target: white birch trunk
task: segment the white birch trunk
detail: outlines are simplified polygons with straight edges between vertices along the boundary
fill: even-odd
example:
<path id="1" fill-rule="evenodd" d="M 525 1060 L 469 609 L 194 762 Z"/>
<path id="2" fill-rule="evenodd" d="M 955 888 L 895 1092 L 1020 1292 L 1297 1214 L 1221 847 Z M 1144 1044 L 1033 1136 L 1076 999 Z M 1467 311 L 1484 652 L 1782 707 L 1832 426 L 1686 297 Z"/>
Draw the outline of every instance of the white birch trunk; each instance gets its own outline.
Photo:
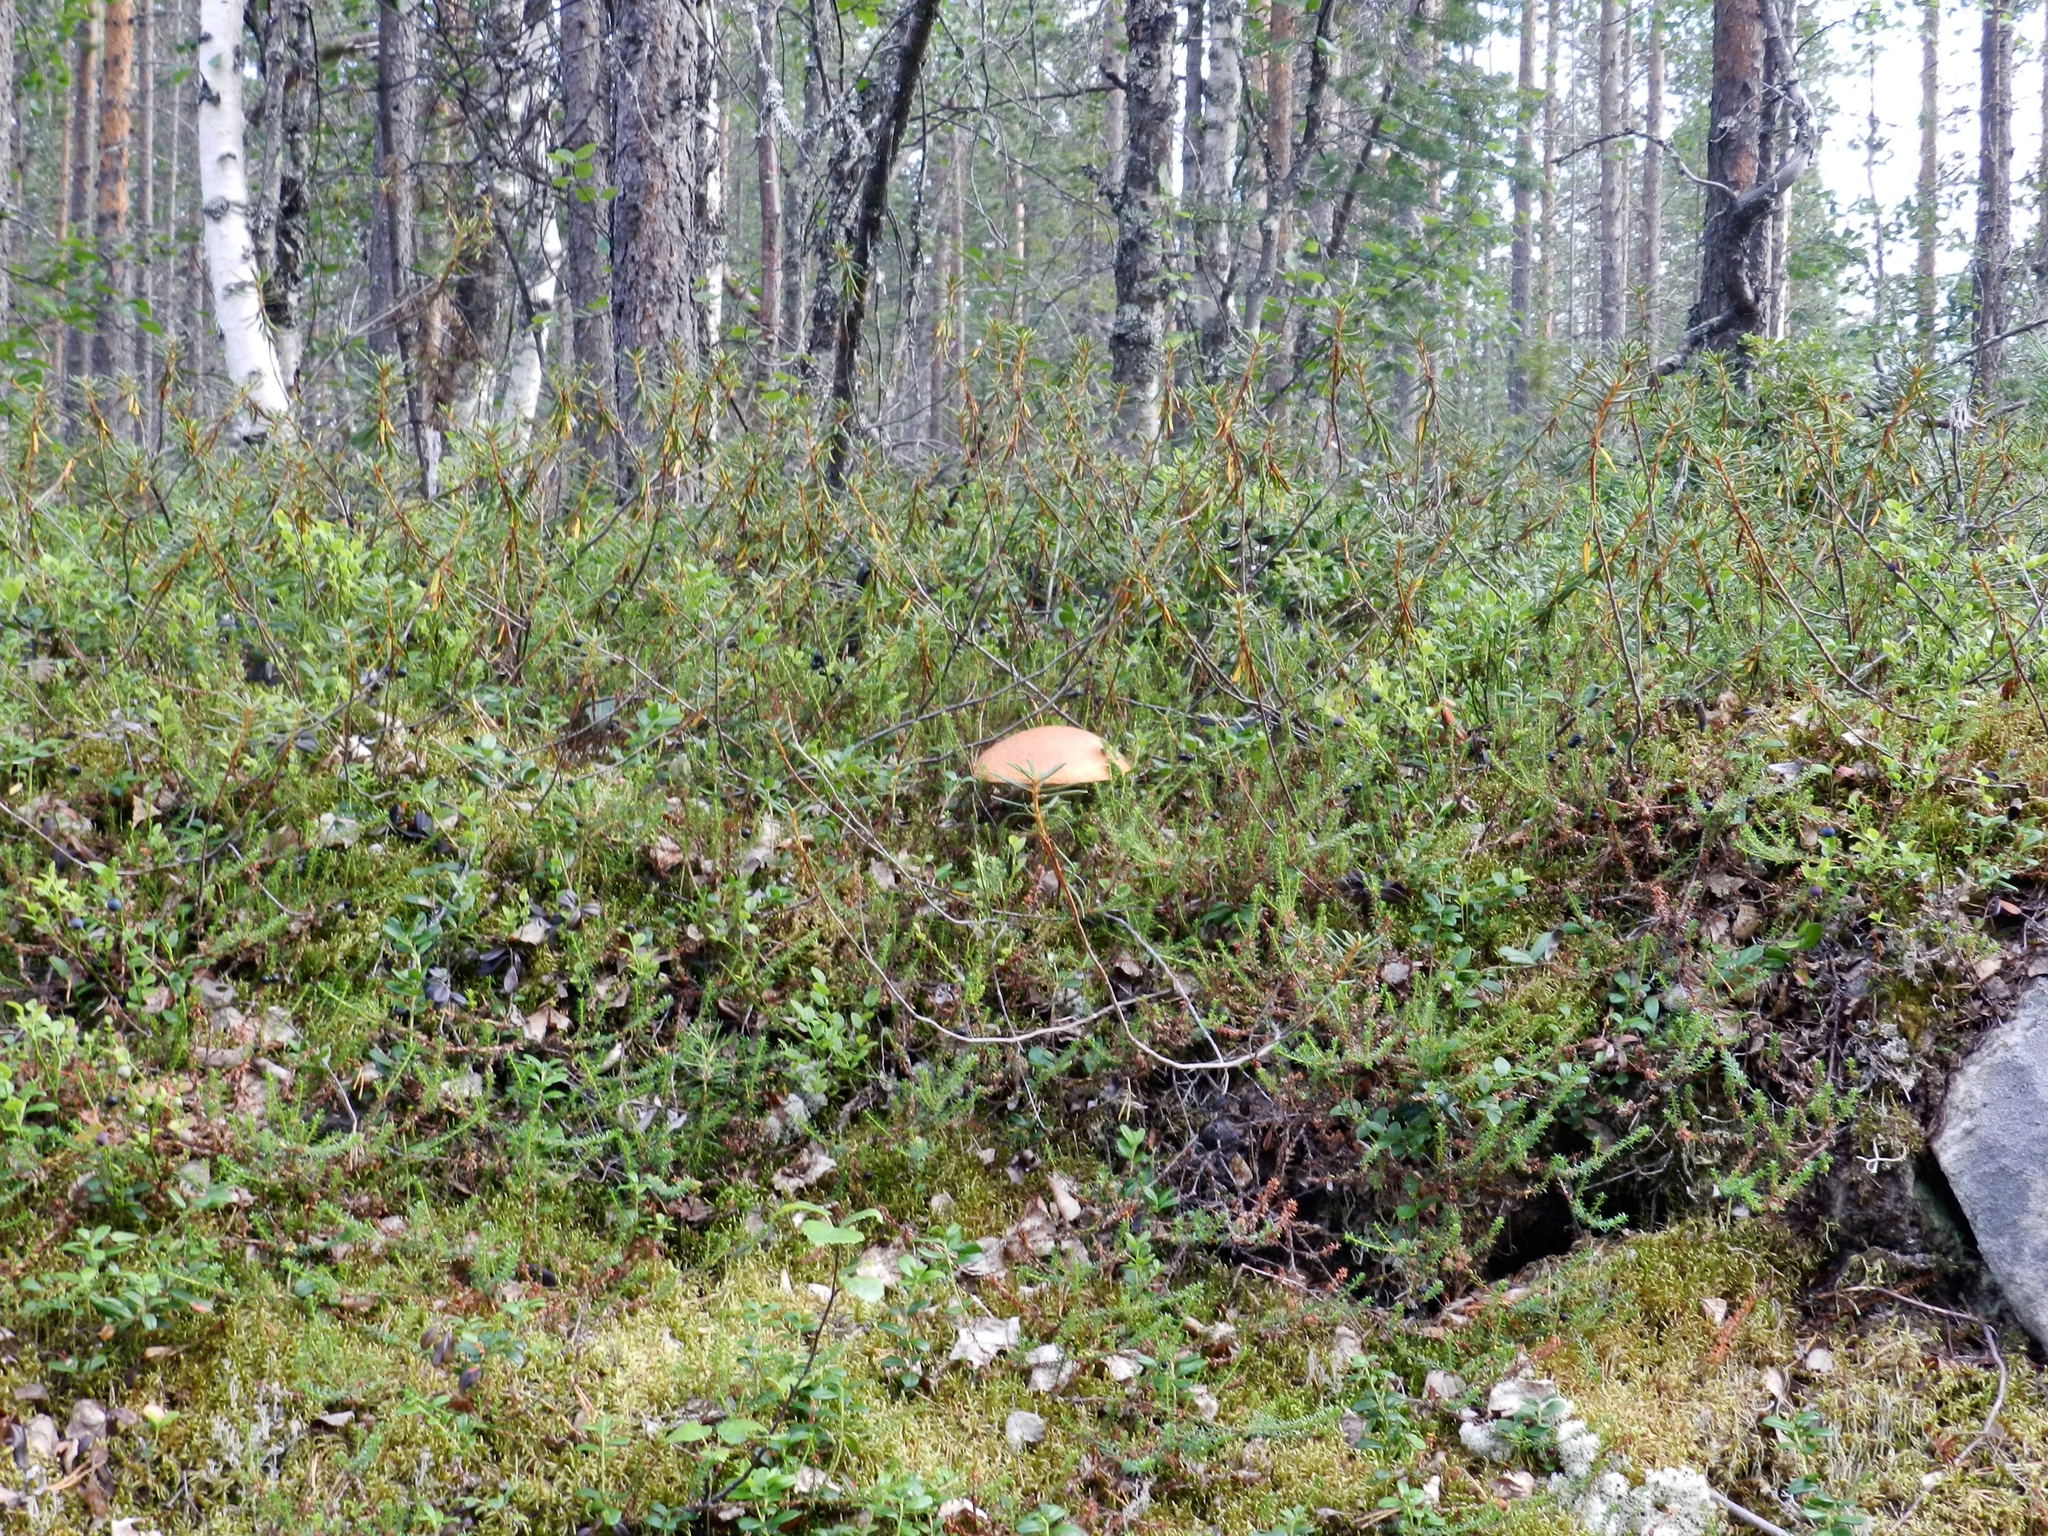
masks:
<path id="1" fill-rule="evenodd" d="M 198 0 L 199 99 L 196 116 L 204 253 L 222 345 L 224 364 L 244 404 L 236 430 L 243 441 L 261 440 L 272 423 L 288 421 L 290 408 L 275 347 L 265 322 L 257 265 L 248 222 L 249 194 L 244 139 L 240 39 L 244 12 L 237 0 Z"/>
<path id="2" fill-rule="evenodd" d="M 545 182 L 513 175 L 499 177 L 500 206 L 524 208 L 529 222 L 525 240 L 531 273 L 525 289 L 528 312 L 526 322 L 514 330 L 498 414 L 499 425 L 512 428 L 519 443 L 528 440 L 542 389 L 564 247 L 550 188 Z M 513 88 L 509 93 L 509 114 L 520 142 L 530 144 L 533 159 L 541 155 L 550 103 L 546 80 L 552 45 L 546 12 L 533 13 L 522 34 Z M 509 7 L 508 16 L 517 17 L 518 7 Z"/>
<path id="3" fill-rule="evenodd" d="M 536 272 L 529 289 L 532 312 L 531 322 L 516 335 L 500 415 L 501 423 L 515 427 L 518 442 L 526 442 L 538 408 L 546 362 L 546 348 L 553 329 L 553 317 L 563 245 L 558 223 L 550 210 L 543 218 L 539 233 Z"/>

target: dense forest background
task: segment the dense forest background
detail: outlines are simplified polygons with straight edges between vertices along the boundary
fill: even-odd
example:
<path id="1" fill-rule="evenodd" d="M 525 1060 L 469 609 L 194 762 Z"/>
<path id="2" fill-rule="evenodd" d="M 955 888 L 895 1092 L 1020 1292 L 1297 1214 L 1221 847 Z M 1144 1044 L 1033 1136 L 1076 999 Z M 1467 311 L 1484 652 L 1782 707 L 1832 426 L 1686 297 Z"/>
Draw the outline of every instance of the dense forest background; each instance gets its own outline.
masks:
<path id="1" fill-rule="evenodd" d="M 1254 375 L 1270 408 L 1328 391 L 1331 371 L 1367 378 L 1396 422 L 1429 403 L 1472 420 L 1541 409 L 1582 366 L 1624 351 L 1666 360 L 1701 320 L 1702 242 L 1727 154 L 1747 154 L 1738 177 L 1795 176 L 1756 224 L 1752 331 L 1895 367 L 1978 346 L 2034 320 L 2048 292 L 2042 166 L 2013 163 L 2016 78 L 2039 55 L 2010 4 L 1982 8 L 1982 48 L 1962 48 L 1938 4 L 1802 7 L 1780 0 L 1781 63 L 1757 5 L 1401 0 L 940 8 L 575 0 L 514 4 L 14 0 L 8 16 L 7 363 L 15 384 L 79 409 L 92 396 L 159 433 L 163 399 L 190 396 L 224 410 L 251 375 L 236 353 L 260 309 L 274 355 L 252 400 L 312 431 L 354 432 L 379 380 L 429 471 L 445 437 L 563 407 L 605 417 L 672 361 L 715 375 L 737 413 L 808 391 L 856 407 L 860 434 L 893 455 L 926 455 L 957 439 L 974 389 L 1025 331 L 1040 366 L 1113 368 L 1145 394 Z M 1900 55 L 1920 57 L 1918 143 L 1894 142 L 1889 98 Z M 1969 357 L 1980 396 L 2004 370 L 1995 344 Z M 1710 128 L 1717 88 L 1736 104 L 1732 135 Z M 1961 89 L 1976 95 L 1978 123 L 1957 120 Z M 1826 132 L 1828 179 L 1806 163 Z"/>

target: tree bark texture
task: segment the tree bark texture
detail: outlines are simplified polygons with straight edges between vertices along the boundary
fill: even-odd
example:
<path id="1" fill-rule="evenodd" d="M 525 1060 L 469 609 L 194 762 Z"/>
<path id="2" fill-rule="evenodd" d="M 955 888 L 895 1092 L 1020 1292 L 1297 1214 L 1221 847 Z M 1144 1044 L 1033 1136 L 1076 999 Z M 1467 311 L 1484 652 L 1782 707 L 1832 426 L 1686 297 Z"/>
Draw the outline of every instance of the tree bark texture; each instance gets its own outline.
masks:
<path id="1" fill-rule="evenodd" d="M 1624 245 L 1624 168 L 1629 154 L 1622 134 L 1623 98 L 1622 21 L 1618 0 L 1600 0 L 1597 55 L 1598 131 L 1600 136 L 1598 234 L 1599 298 L 1598 336 L 1603 349 L 1618 350 L 1624 337 L 1626 272 Z"/>
<path id="2" fill-rule="evenodd" d="M 612 325 L 618 398 L 627 402 L 639 392 L 638 371 L 657 377 L 672 367 L 691 371 L 709 364 L 718 342 L 714 285 L 722 268 L 725 235 L 720 186 L 718 78 L 720 63 L 715 0 L 620 0 L 616 12 L 617 75 L 613 83 L 613 166 L 618 192 L 612 211 Z"/>
<path id="3" fill-rule="evenodd" d="M 1507 387 L 1509 410 L 1518 417 L 1527 413 L 1531 404 L 1527 354 L 1533 339 L 1532 322 L 1533 240 L 1532 217 L 1536 175 L 1535 138 L 1537 43 L 1537 0 L 1521 0 L 1511 241 L 1509 299 L 1514 331 L 1513 353 L 1508 368 Z"/>
<path id="4" fill-rule="evenodd" d="M 771 364 L 780 358 L 783 346 L 782 287 L 783 214 L 780 133 L 785 114 L 774 52 L 776 0 L 757 0 L 752 16 L 756 93 L 755 138 L 760 257 L 758 324 L 764 361 Z"/>
<path id="5" fill-rule="evenodd" d="M 132 0 L 106 0 L 100 73 L 98 155 L 94 226 L 94 239 L 101 286 L 91 358 L 93 374 L 109 378 L 128 349 L 122 346 L 127 308 L 122 301 L 133 265 L 128 247 L 134 79 L 134 37 Z"/>
<path id="6" fill-rule="evenodd" d="M 196 58 L 198 79 L 196 122 L 204 252 L 225 369 L 244 407 L 237 412 L 237 433 L 245 442 L 263 437 L 272 424 L 289 418 L 289 402 L 264 316 L 260 279 L 249 229 L 249 192 L 242 97 L 241 8 L 234 0 L 199 0 Z"/>
<path id="7" fill-rule="evenodd" d="M 60 240 L 90 241 L 93 222 L 93 193 L 97 167 L 99 63 L 105 13 L 97 6 L 77 23 L 73 46 L 73 73 L 67 98 L 64 202 L 59 226 Z M 90 367 L 91 337 L 86 330 L 71 325 L 64 331 L 61 372 L 67 381 L 84 377 Z"/>
<path id="8" fill-rule="evenodd" d="M 265 311 L 287 390 L 295 383 L 303 350 L 302 317 L 311 197 L 313 112 L 317 65 L 311 0 L 272 0 L 264 14 L 260 38 L 263 84 L 264 141 L 251 217 L 251 231 L 263 285 Z"/>
<path id="9" fill-rule="evenodd" d="M 1917 242 L 1915 273 L 1916 326 L 1924 359 L 1931 356 L 1935 337 L 1939 224 L 1939 155 L 1940 115 L 1939 106 L 1940 0 L 1922 0 L 1920 34 L 1922 51 L 1919 173 L 1914 211 Z"/>
<path id="10" fill-rule="evenodd" d="M 818 271 L 810 320 L 810 356 L 830 355 L 828 482 L 840 485 L 849 451 L 850 421 L 858 384 L 859 353 L 871 293 L 874 245 L 887 212 L 889 187 L 937 16 L 938 0 L 905 0 L 881 39 L 858 87 L 852 118 L 829 170 L 827 198 L 816 244 Z"/>
<path id="11" fill-rule="evenodd" d="M 1973 396 L 1980 405 L 1990 400 L 1999 382 L 2004 346 L 2002 338 L 2009 325 L 2009 267 L 2011 258 L 2012 60 L 2012 0 L 1985 0 L 1980 57 L 1980 145 L 1974 261 Z"/>
<path id="12" fill-rule="evenodd" d="M 156 120 L 158 106 L 156 86 L 157 42 L 154 0 L 142 0 L 136 11 L 137 74 L 134 237 L 137 256 L 132 287 L 142 315 L 159 322 L 156 286 L 157 251 L 156 154 L 157 145 Z M 132 366 L 139 379 L 146 379 L 153 370 L 154 346 L 149 330 L 137 324 L 133 340 Z M 0 276 L 0 315 L 4 315 L 4 276 Z M 0 0 L 0 9 L 11 10 L 11 0 Z M 0 272 L 4 272 L 4 251 L 0 251 Z"/>
<path id="13" fill-rule="evenodd" d="M 562 147 L 567 157 L 565 205 L 565 281 L 570 317 L 571 351 L 574 366 L 585 387 L 607 393 L 612 372 L 612 351 L 602 245 L 609 235 L 613 204 L 603 196 L 610 177 L 610 160 L 606 151 L 607 119 L 603 103 L 602 0 L 561 0 L 559 15 L 563 102 Z"/>
<path id="14" fill-rule="evenodd" d="M 1193 207 L 1192 312 L 1200 351 L 1210 378 L 1215 378 L 1236 334 L 1233 310 L 1235 227 L 1231 215 L 1232 186 L 1238 155 L 1238 128 L 1243 96 L 1242 0 L 1208 0 L 1207 65 L 1200 123 L 1189 130 L 1200 137 L 1199 178 L 1189 197 Z"/>
<path id="15" fill-rule="evenodd" d="M 376 188 L 371 235 L 372 321 L 370 337 L 374 350 L 412 362 L 416 317 L 413 312 L 413 288 L 416 259 L 415 185 L 420 152 L 420 69 L 417 0 L 383 0 L 378 9 L 377 148 Z"/>
<path id="16" fill-rule="evenodd" d="M 1114 264 L 1116 308 L 1110 331 L 1111 383 L 1117 395 L 1121 434 L 1128 444 L 1143 448 L 1158 438 L 1170 280 L 1167 266 L 1164 177 L 1170 151 L 1174 105 L 1172 60 L 1175 20 L 1172 0 L 1125 0 L 1125 91 L 1126 141 L 1122 179 L 1115 189 L 1113 204 L 1117 230 Z"/>
<path id="17" fill-rule="evenodd" d="M 1765 315 L 1758 288 L 1767 280 L 1772 215 L 1811 160 L 1815 145 L 1814 125 L 1773 0 L 1716 0 L 1706 176 L 1718 185 L 1708 190 L 1700 244 L 1700 286 L 1681 353 L 1664 366 L 1676 367 L 1696 349 L 1718 350 L 1741 360 L 1743 339 L 1762 333 Z M 1776 101 L 1784 104 L 1784 126 L 1768 144 L 1764 133 Z"/>
<path id="18" fill-rule="evenodd" d="M 1642 150 L 1638 274 L 1640 329 L 1651 349 L 1656 347 L 1659 334 L 1663 232 L 1662 224 L 1663 172 L 1663 149 L 1656 141 L 1664 135 L 1663 111 L 1665 62 L 1661 11 L 1653 5 L 1646 20 L 1644 133 L 1649 137 Z"/>

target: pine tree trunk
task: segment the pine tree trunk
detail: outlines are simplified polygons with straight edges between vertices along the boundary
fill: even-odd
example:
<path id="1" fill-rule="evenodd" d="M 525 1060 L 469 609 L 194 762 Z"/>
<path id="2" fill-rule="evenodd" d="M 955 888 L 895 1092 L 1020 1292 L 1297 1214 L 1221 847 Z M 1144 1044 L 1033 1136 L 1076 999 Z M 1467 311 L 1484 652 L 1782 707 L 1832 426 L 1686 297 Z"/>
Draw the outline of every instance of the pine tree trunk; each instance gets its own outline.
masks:
<path id="1" fill-rule="evenodd" d="M 196 116 L 204 251 L 225 368 L 244 408 L 237 413 L 237 434 L 245 441 L 260 439 L 273 423 L 288 420 L 289 403 L 264 317 L 258 271 L 248 225 L 249 196 L 242 101 L 241 6 L 234 0 L 200 0 L 197 32 L 198 106 Z"/>
<path id="2" fill-rule="evenodd" d="M 412 362 L 417 319 L 413 311 L 413 282 L 416 263 L 415 180 L 419 158 L 419 36 L 415 0 L 382 0 L 378 8 L 377 161 L 371 242 L 372 318 L 370 337 L 374 350 Z"/>
<path id="3" fill-rule="evenodd" d="M 713 0 L 621 0 L 615 13 L 620 82 L 613 101 L 613 165 L 618 191 L 612 214 L 612 316 L 616 390 L 622 403 L 639 396 L 641 376 L 656 382 L 672 368 L 693 371 L 709 365 L 719 342 L 711 287 L 722 267 L 725 230 L 719 193 L 717 11 Z"/>
<path id="4" fill-rule="evenodd" d="M 1795 61 L 1773 0 L 1716 0 L 1707 177 L 1717 185 L 1708 191 L 1700 241 L 1700 287 L 1681 354 L 1665 366 L 1674 367 L 1701 348 L 1729 353 L 1736 369 L 1744 367 L 1743 339 L 1764 333 L 1771 234 L 1776 212 L 1812 159 L 1815 141 L 1812 111 L 1798 80 Z"/>
<path id="5" fill-rule="evenodd" d="M 1535 138 L 1537 43 L 1537 0 L 1522 0 L 1521 12 L 1509 288 L 1514 337 L 1507 378 L 1508 407 L 1515 416 L 1526 415 L 1530 408 L 1528 352 L 1533 340 L 1532 311 L 1533 250 L 1532 209 L 1536 181 Z"/>
<path id="6" fill-rule="evenodd" d="M 1647 14 L 1645 48 L 1645 132 L 1648 138 L 1643 150 L 1641 172 L 1640 215 L 1641 240 L 1638 265 L 1641 332 L 1653 352 L 1657 346 L 1660 329 L 1660 302 L 1663 234 L 1662 225 L 1662 195 L 1663 149 L 1655 141 L 1663 137 L 1664 56 L 1661 12 L 1654 4 Z"/>
<path id="7" fill-rule="evenodd" d="M 1627 149 L 1621 135 L 1623 90 L 1622 27 L 1618 0 L 1601 0 L 1597 55 L 1598 131 L 1601 138 L 1599 168 L 1599 339 L 1604 350 L 1618 350 L 1624 337 L 1626 269 L 1624 253 L 1623 188 Z"/>
<path id="8" fill-rule="evenodd" d="M 1104 0 L 1099 70 L 1109 87 L 1104 93 L 1104 167 L 1100 183 L 1109 190 L 1112 202 L 1122 184 L 1127 143 L 1127 93 L 1120 83 L 1124 75 L 1120 0 Z"/>
<path id="9" fill-rule="evenodd" d="M 1973 396 L 1980 406 L 1991 401 L 1999 380 L 2004 344 L 2001 338 L 2008 327 L 2008 274 L 2011 240 L 2010 167 L 2013 150 L 2011 134 L 2012 0 L 1986 0 L 1981 44 L 1980 151 L 1977 218 L 1973 276 L 1975 297 Z"/>
<path id="10" fill-rule="evenodd" d="M 100 79 L 99 59 L 103 32 L 103 11 L 97 6 L 78 22 L 74 37 L 73 76 L 67 100 L 66 179 L 60 237 L 79 242 L 90 240 L 93 227 L 93 190 L 97 167 L 98 94 Z M 64 331 L 62 374 L 68 385 L 88 374 L 92 338 L 86 331 L 74 325 Z"/>
<path id="11" fill-rule="evenodd" d="M 1193 225 L 1192 216 L 1202 177 L 1203 140 L 1201 130 L 1205 89 L 1203 66 L 1205 51 L 1205 0 L 1186 0 L 1183 36 L 1183 107 L 1181 123 L 1181 207 L 1191 232 Z M 1193 240 L 1191 235 L 1188 241 L 1191 260 Z"/>
<path id="12" fill-rule="evenodd" d="M 1940 0 L 1923 0 L 1921 15 L 1922 68 L 1921 73 L 1920 154 L 1915 210 L 1917 245 L 1915 273 L 1916 326 L 1923 360 L 1931 358 L 1935 339 L 1939 227 L 1939 149 L 1940 121 L 1939 100 Z"/>
<path id="13" fill-rule="evenodd" d="M 156 272 L 157 249 L 156 160 L 157 134 L 156 45 L 155 0 L 141 0 L 136 13 L 137 87 L 134 243 L 136 254 L 133 291 L 145 315 L 159 323 Z M 146 382 L 153 371 L 154 349 L 150 332 L 139 324 L 135 330 L 132 365 L 138 378 Z M 149 423 L 153 438 L 155 423 Z"/>
<path id="14" fill-rule="evenodd" d="M 1172 46 L 1176 20 L 1171 0 L 1125 0 L 1127 138 L 1123 176 L 1113 199 L 1118 232 L 1113 265 L 1117 308 L 1110 331 L 1111 383 L 1117 395 L 1121 433 L 1126 443 L 1143 449 L 1159 436 L 1169 281 L 1166 262 L 1165 173 L 1170 151 L 1173 111 Z"/>
<path id="15" fill-rule="evenodd" d="M 134 64 L 132 0 L 107 0 L 100 70 L 98 156 L 95 204 L 94 237 L 101 287 L 91 358 L 93 374 L 110 378 L 128 349 L 122 346 L 125 309 L 119 298 L 126 290 L 132 263 L 128 252 Z"/>
<path id="16" fill-rule="evenodd" d="M 10 267 L 16 255 L 16 226 L 22 206 L 18 151 L 15 76 L 15 31 L 17 16 L 15 0 L 0 0 L 0 133 L 6 141 L 0 145 L 0 154 L 5 154 L 4 166 L 0 166 L 0 200 L 12 216 L 0 223 L 0 327 L 6 326 L 12 319 Z"/>
<path id="17" fill-rule="evenodd" d="M 752 14 L 756 91 L 755 150 L 760 229 L 759 325 L 764 364 L 771 367 L 780 358 L 783 344 L 783 325 L 781 312 L 783 219 L 779 119 L 783 110 L 780 82 L 775 66 L 774 31 L 777 8 L 775 0 L 758 0 Z"/>

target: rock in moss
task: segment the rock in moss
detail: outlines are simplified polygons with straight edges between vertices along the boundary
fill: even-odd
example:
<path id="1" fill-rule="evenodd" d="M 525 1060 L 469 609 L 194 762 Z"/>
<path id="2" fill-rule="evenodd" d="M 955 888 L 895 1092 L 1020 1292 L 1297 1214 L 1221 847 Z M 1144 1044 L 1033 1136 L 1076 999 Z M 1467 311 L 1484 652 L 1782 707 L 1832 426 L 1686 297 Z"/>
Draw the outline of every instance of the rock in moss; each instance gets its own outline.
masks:
<path id="1" fill-rule="evenodd" d="M 1952 1077 L 1933 1147 L 1941 1167 L 1970 1223 L 1986 1266 L 2016 1315 L 2037 1341 L 2048 1343 L 2048 985 L 2038 980 L 2025 987 L 2011 1016 L 1988 1031 Z"/>

